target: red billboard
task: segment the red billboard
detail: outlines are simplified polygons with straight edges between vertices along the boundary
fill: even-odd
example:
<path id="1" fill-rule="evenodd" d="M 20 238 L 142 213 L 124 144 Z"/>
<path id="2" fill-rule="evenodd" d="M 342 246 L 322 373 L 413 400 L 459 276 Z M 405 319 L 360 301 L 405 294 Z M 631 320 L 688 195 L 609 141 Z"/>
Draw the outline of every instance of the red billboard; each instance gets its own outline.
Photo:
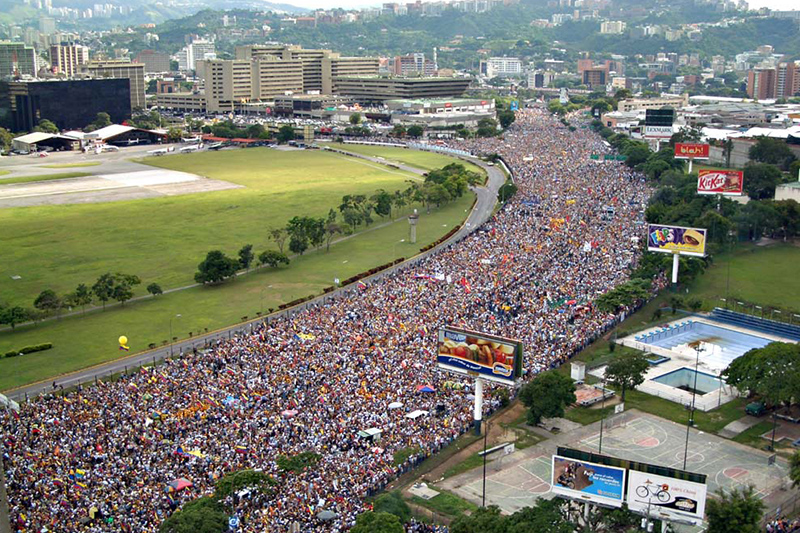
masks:
<path id="1" fill-rule="evenodd" d="M 677 143 L 675 145 L 674 157 L 677 159 L 709 159 L 709 144 L 699 144 Z"/>
<path id="2" fill-rule="evenodd" d="M 742 195 L 743 189 L 743 172 L 732 170 L 700 170 L 698 176 L 698 183 L 697 190 L 698 194 L 718 194 L 723 195 L 738 196 Z"/>

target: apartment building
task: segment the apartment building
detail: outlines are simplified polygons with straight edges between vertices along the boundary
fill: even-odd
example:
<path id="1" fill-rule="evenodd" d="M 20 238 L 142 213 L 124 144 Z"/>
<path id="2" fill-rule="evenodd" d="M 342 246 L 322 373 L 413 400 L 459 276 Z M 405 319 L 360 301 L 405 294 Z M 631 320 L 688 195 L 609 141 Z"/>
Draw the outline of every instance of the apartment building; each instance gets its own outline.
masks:
<path id="1" fill-rule="evenodd" d="M 467 78 L 444 77 L 424 78 L 415 77 L 411 78 L 372 76 L 363 76 L 359 77 L 342 77 L 333 79 L 337 90 L 337 94 L 349 97 L 360 103 L 367 104 L 379 104 L 387 100 L 408 99 L 421 99 L 459 97 L 464 94 L 471 80 Z"/>
<path id="2" fill-rule="evenodd" d="M 35 76 L 37 72 L 37 64 L 35 51 L 33 47 L 27 46 L 23 43 L 19 42 L 0 41 L 0 78 L 11 78 L 25 76 Z"/>
<path id="3" fill-rule="evenodd" d="M 494 57 L 480 61 L 480 73 L 489 78 L 508 76 L 517 76 L 522 74 L 522 62 L 520 59 L 511 57 Z"/>
<path id="4" fill-rule="evenodd" d="M 143 50 L 138 54 L 134 60 L 134 62 L 144 64 L 145 68 L 145 73 L 159 73 L 168 72 L 171 70 L 169 54 L 152 50 Z"/>
<path id="5" fill-rule="evenodd" d="M 92 61 L 79 67 L 81 74 L 94 78 L 125 78 L 130 80 L 130 87 L 131 109 L 144 109 L 146 106 L 146 99 L 145 95 L 146 87 L 144 79 L 145 66 L 142 64 L 132 63 L 127 60 L 108 60 L 106 61 Z"/>
<path id="6" fill-rule="evenodd" d="M 50 59 L 53 72 L 68 77 L 74 77 L 79 71 L 81 66 L 89 63 L 89 48 L 85 46 L 72 44 L 61 43 L 50 47 Z"/>

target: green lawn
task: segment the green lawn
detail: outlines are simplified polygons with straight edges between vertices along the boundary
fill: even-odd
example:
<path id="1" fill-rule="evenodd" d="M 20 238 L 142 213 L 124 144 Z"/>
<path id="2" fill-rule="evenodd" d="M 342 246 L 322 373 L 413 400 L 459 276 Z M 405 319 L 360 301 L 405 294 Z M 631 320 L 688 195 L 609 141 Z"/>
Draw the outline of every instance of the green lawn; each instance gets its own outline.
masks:
<path id="1" fill-rule="evenodd" d="M 710 309 L 716 306 L 725 307 L 721 299 L 729 295 L 731 299 L 755 304 L 765 307 L 775 307 L 792 310 L 796 313 L 800 313 L 800 279 L 797 275 L 797 266 L 800 262 L 800 247 L 789 244 L 778 244 L 766 247 L 743 244 L 737 247 L 733 254 L 720 254 L 716 256 L 713 265 L 707 269 L 703 276 L 689 287 L 689 297 L 699 297 L 704 301 L 704 309 Z M 728 289 L 728 273 L 730 280 Z"/>
<path id="2" fill-rule="evenodd" d="M 160 344 L 169 338 L 169 318 L 181 313 L 181 318 L 173 318 L 173 335 L 183 339 L 207 329 L 211 331 L 239 321 L 244 316 L 254 318 L 261 309 L 275 308 L 281 303 L 312 294 L 332 285 L 334 278 L 345 279 L 370 267 L 386 263 L 397 257 L 412 257 L 422 247 L 434 241 L 465 217 L 472 202 L 471 195 L 428 215 L 422 210 L 417 230 L 418 240 L 416 246 L 400 240 L 408 237 L 408 224 L 404 219 L 387 227 L 368 232 L 332 246 L 330 252 L 323 251 L 307 253 L 284 268 L 257 271 L 216 287 L 199 287 L 127 304 L 125 309 L 113 308 L 88 314 L 84 317 L 68 318 L 0 333 L 0 353 L 24 346 L 52 341 L 55 345 L 51 350 L 8 359 L 0 359 L 0 391 L 121 357 L 128 354 L 118 351 L 117 338 L 123 334 L 128 337 L 131 353 L 146 350 L 149 343 Z"/>
<path id="3" fill-rule="evenodd" d="M 267 237 L 268 228 L 282 226 L 294 215 L 325 216 L 347 194 L 372 194 L 381 187 L 389 191 L 407 188 L 411 174 L 321 151 L 278 151 L 264 148 L 146 158 L 147 163 L 165 168 L 196 173 L 238 184 L 243 188 L 197 194 L 97 204 L 81 204 L 2 209 L 0 215 L 3 238 L 0 243 L 0 300 L 9 304 L 28 306 L 43 289 L 50 288 L 61 294 L 72 290 L 80 283 L 92 284 L 104 272 L 124 272 L 138 275 L 143 282 L 136 292 L 144 295 L 147 283 L 158 282 L 164 289 L 192 284 L 197 265 L 209 250 L 217 248 L 234 255 L 244 244 L 253 244 L 256 253 L 275 246 Z M 11 281 L 13 275 L 20 275 L 23 279 Z"/>
<path id="4" fill-rule="evenodd" d="M 760 436 L 772 430 L 773 424 L 768 421 L 761 421 L 733 438 L 734 441 L 759 449 L 765 449 L 765 447 L 769 445 L 769 442 Z M 776 443 L 776 448 L 778 447 Z"/>
<path id="5" fill-rule="evenodd" d="M 10 173 L 12 171 L 6 170 L 0 170 L 0 176 L 6 175 Z"/>
<path id="6" fill-rule="evenodd" d="M 471 455 L 461 462 L 446 470 L 443 475 L 446 478 L 452 477 L 459 474 L 466 472 L 482 465 L 483 463 L 483 457 L 477 454 Z"/>
<path id="7" fill-rule="evenodd" d="M 411 498 L 411 501 L 416 504 L 442 514 L 455 518 L 460 516 L 466 511 L 475 511 L 479 507 L 470 502 L 452 494 L 446 491 L 441 491 L 438 495 L 428 500 L 415 496 Z M 442 490 L 437 487 L 437 490 Z"/>
<path id="8" fill-rule="evenodd" d="M 47 181 L 88 176 L 90 173 L 82 172 L 66 172 L 64 173 L 57 173 L 53 174 L 16 177 L 5 179 L 0 179 L 0 185 L 20 183 L 25 183 Z M 12 209 L 7 209 L 3 211 L 17 211 Z M 3 213 L 0 213 L 0 219 L 3 219 Z M 3 243 L 4 248 L 6 243 Z M 0 249 L 0 250 L 5 251 L 4 249 Z"/>
<path id="9" fill-rule="evenodd" d="M 388 163 L 399 162 L 411 166 L 425 170 L 430 170 L 443 167 L 453 162 L 453 158 L 437 153 L 413 150 L 401 148 L 351 144 L 329 143 L 321 143 L 321 146 L 328 146 L 368 156 L 385 158 Z M 485 175 L 485 171 L 481 168 L 473 164 L 462 161 L 460 162 L 469 170 Z"/>
<path id="10" fill-rule="evenodd" d="M 84 162 L 70 163 L 58 164 L 46 165 L 42 165 L 43 168 L 55 168 L 53 169 L 62 168 L 71 168 L 86 167 L 97 166 L 102 163 L 98 161 L 86 161 Z"/>

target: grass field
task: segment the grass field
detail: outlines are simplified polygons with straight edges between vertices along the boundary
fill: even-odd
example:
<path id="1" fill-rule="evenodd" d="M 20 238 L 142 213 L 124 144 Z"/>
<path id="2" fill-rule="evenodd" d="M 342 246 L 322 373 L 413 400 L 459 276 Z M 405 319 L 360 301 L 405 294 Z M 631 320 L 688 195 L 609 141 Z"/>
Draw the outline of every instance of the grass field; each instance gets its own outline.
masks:
<path id="1" fill-rule="evenodd" d="M 46 181 L 82 177 L 89 175 L 89 173 L 83 172 L 67 172 L 63 173 L 60 173 L 9 178 L 7 179 L 0 179 L 0 185 L 20 183 L 25 183 Z"/>
<path id="2" fill-rule="evenodd" d="M 704 275 L 689 287 L 689 297 L 700 297 L 703 301 L 705 310 L 716 306 L 724 307 L 725 303 L 720 299 L 728 296 L 732 299 L 752 303 L 765 307 L 775 307 L 792 310 L 796 313 L 800 313 L 800 278 L 796 275 L 797 267 L 800 262 L 800 247 L 790 244 L 781 243 L 765 247 L 743 244 L 739 245 L 732 254 L 721 254 L 715 257 L 714 264 L 708 268 Z M 730 283 L 728 289 L 728 274 L 730 270 Z"/>
<path id="3" fill-rule="evenodd" d="M 400 148 L 386 147 L 352 144 L 328 143 L 324 143 L 323 146 L 328 146 L 364 155 L 376 157 L 383 157 L 389 162 L 399 162 L 411 166 L 425 170 L 431 170 L 436 168 L 440 168 L 454 161 L 453 158 L 440 154 Z M 479 167 L 470 163 L 460 161 L 467 169 L 478 173 L 485 174 L 485 172 Z"/>
<path id="4" fill-rule="evenodd" d="M 12 171 L 6 170 L 0 170 L 0 176 L 3 176 L 8 174 Z"/>
<path id="5" fill-rule="evenodd" d="M 257 253 L 274 245 L 268 239 L 268 228 L 282 226 L 294 215 L 323 216 L 347 194 L 373 194 L 378 187 L 391 191 L 408 187 L 406 180 L 416 178 L 412 174 L 322 151 L 300 151 L 286 152 L 257 148 L 247 150 L 227 151 L 148 158 L 147 162 L 155 166 L 194 173 L 239 184 L 242 188 L 200 194 L 98 204 L 81 204 L 4 209 L 0 211 L 0 225 L 5 231 L 0 248 L 0 302 L 29 306 L 42 289 L 50 288 L 59 293 L 71 291 L 80 283 L 92 284 L 105 271 L 137 274 L 144 281 L 137 293 L 142 294 L 147 283 L 158 282 L 163 289 L 191 284 L 196 267 L 210 249 L 218 248 L 233 255 L 244 244 L 253 244 Z M 11 281 L 13 275 L 23 276 L 19 281 Z"/>
<path id="6" fill-rule="evenodd" d="M 98 161 L 87 161 L 85 162 L 72 163 L 56 164 L 46 165 L 42 165 L 43 168 L 52 168 L 56 169 L 61 168 L 73 168 L 98 166 L 102 163 Z"/>
<path id="7" fill-rule="evenodd" d="M 282 159 L 283 170 L 274 174 L 275 193 L 270 193 L 265 170 L 252 172 L 259 177 L 248 176 L 245 168 L 237 179 L 254 185 L 247 199 L 246 189 L 201 195 L 108 204 L 0 210 L 0 220 L 14 222 L 8 213 L 13 211 L 39 229 L 29 234 L 26 246 L 36 246 L 40 253 L 49 255 L 48 246 L 57 250 L 66 266 L 76 257 L 75 267 L 58 268 L 58 262 L 48 256 L 48 266 L 73 278 L 62 286 L 69 290 L 80 281 L 93 282 L 92 275 L 77 277 L 88 264 L 98 269 L 138 273 L 145 284 L 158 280 L 164 289 L 190 280 L 200 259 L 213 245 L 233 254 L 244 243 L 255 243 L 257 252 L 267 246 L 266 231 L 272 218 L 277 226 L 295 213 L 323 215 L 343 194 L 357 192 L 356 175 L 369 182 L 360 188 L 366 192 L 378 187 L 402 186 L 409 175 L 390 173 L 321 152 L 266 152 Z M 160 345 L 169 338 L 169 318 L 181 313 L 181 318 L 173 318 L 173 335 L 182 339 L 206 331 L 213 331 L 302 296 L 318 293 L 333 284 L 334 277 L 342 279 L 399 257 L 410 257 L 464 219 L 473 201 L 472 194 L 427 215 L 422 209 L 415 246 L 403 241 L 408 235 L 408 223 L 403 219 L 384 227 L 371 229 L 332 246 L 330 252 L 313 251 L 293 260 L 289 267 L 255 271 L 220 286 L 193 288 L 113 308 L 0 333 L 0 353 L 39 342 L 54 342 L 51 350 L 21 357 L 0 359 L 0 391 L 125 356 L 117 349 L 116 338 L 123 333 L 130 339 L 131 353 L 146 350 L 150 342 Z M 230 158 L 220 162 L 194 155 L 158 158 L 159 165 L 192 171 L 203 168 L 206 175 L 215 174 L 232 165 Z M 334 163 L 345 176 L 315 188 L 309 173 L 324 182 L 322 175 Z M 92 256 L 92 240 L 87 235 L 97 236 L 98 250 L 105 252 L 106 266 Z M 143 270 L 173 272 L 173 277 L 159 276 L 148 277 L 126 264 L 136 264 Z M 98 216 L 108 216 L 115 229 L 91 226 L 103 224 Z M 49 225 L 36 222 L 36 212 L 51 216 Z M 189 269 L 182 278 L 172 266 L 175 261 Z M 0 283 L 7 288 L 13 282 L 4 271 Z M 129 261 L 112 262 L 114 253 L 124 254 Z M 83 234 L 74 235 L 59 226 L 66 224 Z M 218 154 L 249 154 L 259 149 Z M 71 239 L 73 250 L 58 239 Z M 295 156 L 312 156 L 300 164 Z M 52 276 L 41 266 L 39 276 Z M 122 235 L 118 244 L 114 239 L 114 230 Z M 91 213 L 94 222 L 80 220 Z M 24 231 L 23 225 L 15 225 L 16 231 Z M 190 166 L 188 159 L 200 158 Z M 329 198 L 319 192 L 329 191 Z M 220 195 L 215 204 L 211 198 Z"/>

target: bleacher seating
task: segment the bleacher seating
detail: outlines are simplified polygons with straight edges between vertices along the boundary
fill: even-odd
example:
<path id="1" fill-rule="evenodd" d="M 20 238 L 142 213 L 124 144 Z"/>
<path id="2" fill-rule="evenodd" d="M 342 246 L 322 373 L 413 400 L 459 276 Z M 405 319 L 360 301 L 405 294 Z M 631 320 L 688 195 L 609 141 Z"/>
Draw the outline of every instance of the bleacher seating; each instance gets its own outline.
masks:
<path id="1" fill-rule="evenodd" d="M 800 326 L 757 317 L 721 308 L 716 308 L 710 314 L 708 318 L 714 321 L 750 329 L 773 335 L 782 337 L 796 341 L 800 341 Z"/>

